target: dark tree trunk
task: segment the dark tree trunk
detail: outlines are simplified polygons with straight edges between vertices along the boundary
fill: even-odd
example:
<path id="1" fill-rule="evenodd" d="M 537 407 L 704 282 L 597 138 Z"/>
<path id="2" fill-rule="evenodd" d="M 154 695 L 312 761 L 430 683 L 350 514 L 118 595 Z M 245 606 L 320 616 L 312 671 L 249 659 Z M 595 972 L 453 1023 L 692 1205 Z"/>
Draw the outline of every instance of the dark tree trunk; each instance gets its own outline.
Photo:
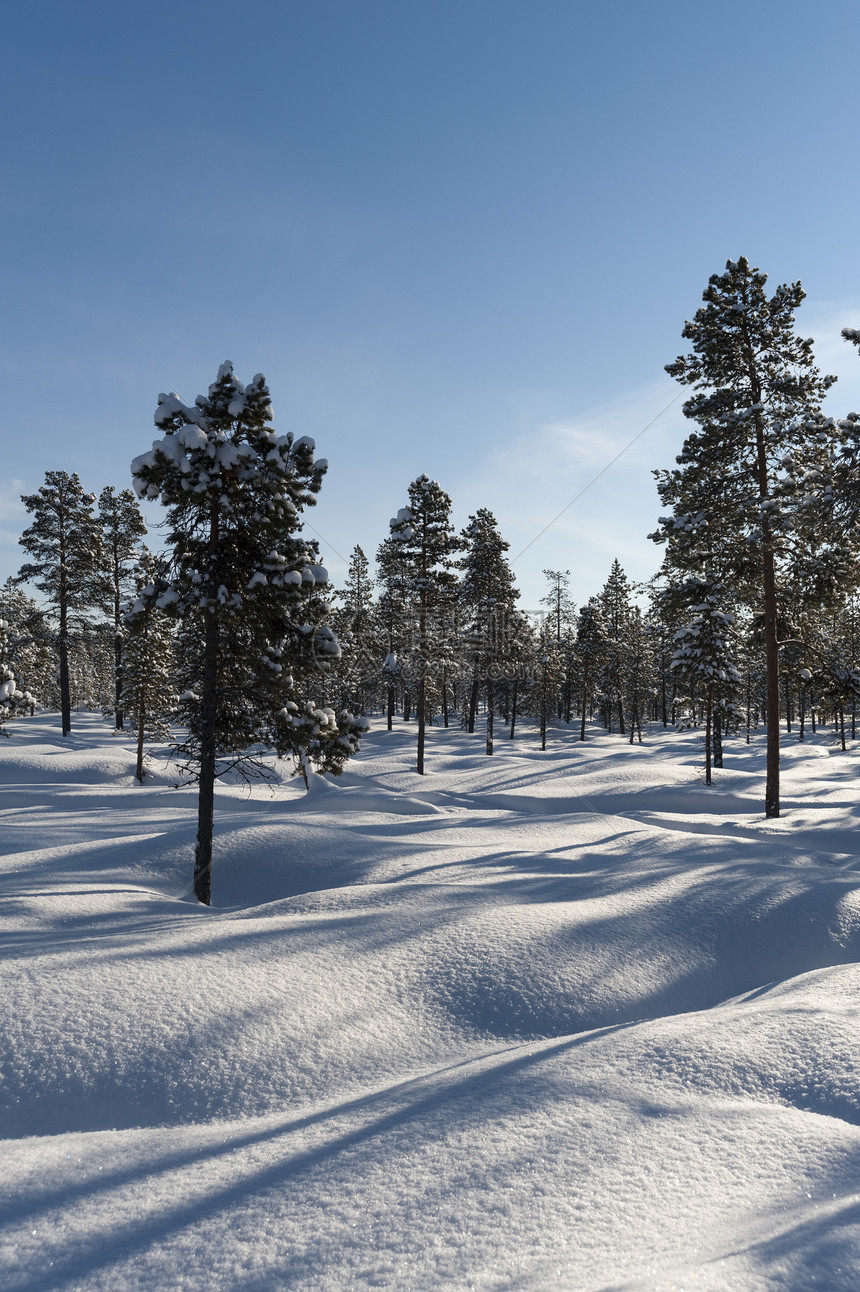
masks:
<path id="1" fill-rule="evenodd" d="M 122 667 L 123 645 L 121 630 L 120 571 L 119 560 L 115 555 L 114 562 L 114 632 L 115 654 L 115 730 L 124 730 L 124 715 L 122 707 Z"/>
<path id="2" fill-rule="evenodd" d="M 446 670 L 443 667 L 442 674 L 442 705 L 443 723 L 445 728 L 449 728 L 449 714 L 448 703 L 447 680 Z"/>
<path id="3" fill-rule="evenodd" d="M 212 603 L 204 612 L 204 632 L 200 719 L 200 763 L 198 797 L 198 823 L 193 882 L 195 895 L 202 904 L 211 905 L 211 876 L 214 822 L 214 791 L 216 768 L 216 725 L 217 721 L 219 630 L 214 592 L 219 548 L 218 511 L 211 512 L 209 544 L 209 598 Z"/>
<path id="4" fill-rule="evenodd" d="M 582 697 L 582 709 L 580 733 L 580 742 L 585 740 L 586 717 L 589 677 L 588 658 L 586 657 L 584 665 L 584 675 Z"/>
<path id="5" fill-rule="evenodd" d="M 718 708 L 713 715 L 713 743 L 714 765 L 717 769 L 722 769 L 723 765 L 722 722 L 722 714 Z"/>
<path id="6" fill-rule="evenodd" d="M 146 689 L 144 684 L 141 690 L 139 701 L 139 711 L 137 737 L 136 779 L 142 784 L 144 779 L 144 743 L 145 721 Z"/>
<path id="7" fill-rule="evenodd" d="M 491 677 L 488 681 L 487 716 L 486 731 L 486 751 L 488 755 L 492 755 L 494 751 L 494 684 Z"/>
<path id="8" fill-rule="evenodd" d="M 194 869 L 194 892 L 201 904 L 210 905 L 214 818 L 214 791 L 216 767 L 216 741 L 218 632 L 217 613 L 213 610 L 207 610 L 205 619 L 203 672 L 201 693 L 200 770 L 198 802 L 198 827 Z"/>
<path id="9" fill-rule="evenodd" d="M 71 712 L 69 666 L 68 651 L 69 645 L 67 596 L 65 586 L 65 575 L 61 572 L 59 604 L 59 663 L 62 735 L 65 736 L 71 733 Z"/>
<path id="10" fill-rule="evenodd" d="M 417 705 L 418 736 L 416 769 L 419 774 L 424 775 L 425 734 L 427 713 L 427 658 L 428 612 L 427 593 L 422 592 L 419 615 L 419 671 Z"/>
<path id="11" fill-rule="evenodd" d="M 475 676 L 472 681 L 469 703 L 468 726 L 468 734 L 474 734 L 478 702 L 479 680 Z"/>
<path id="12" fill-rule="evenodd" d="M 712 698 L 709 691 L 706 701 L 706 720 L 705 743 L 705 782 L 707 786 L 712 783 L 711 760 L 711 739 L 712 717 Z"/>
<path id="13" fill-rule="evenodd" d="M 514 740 L 517 711 L 518 687 L 518 679 L 514 678 L 512 689 L 511 704 L 510 732 L 509 739 Z"/>
<path id="14" fill-rule="evenodd" d="M 393 727 L 393 719 L 395 708 L 395 693 L 394 688 L 390 686 L 387 693 L 387 728 L 390 732 Z"/>

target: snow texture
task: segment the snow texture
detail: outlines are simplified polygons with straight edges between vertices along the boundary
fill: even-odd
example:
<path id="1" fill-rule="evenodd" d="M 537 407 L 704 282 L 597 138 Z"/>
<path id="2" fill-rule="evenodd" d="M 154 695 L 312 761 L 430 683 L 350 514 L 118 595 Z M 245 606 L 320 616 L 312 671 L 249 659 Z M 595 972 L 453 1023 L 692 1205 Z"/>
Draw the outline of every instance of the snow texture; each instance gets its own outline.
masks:
<path id="1" fill-rule="evenodd" d="M 574 1289 L 843 1290 L 860 1287 L 860 917 L 857 755 L 817 739 L 784 747 L 784 816 L 766 821 L 761 812 L 763 749 L 730 742 L 712 790 L 702 786 L 698 737 L 652 731 L 641 748 L 594 732 L 585 744 L 558 732 L 544 756 L 532 731 L 487 759 L 476 736 L 428 730 L 428 776 L 413 773 L 414 729 L 373 730 L 341 779 L 218 790 L 212 909 L 195 905 L 189 883 L 196 820 L 193 789 L 176 789 L 163 756 L 144 787 L 133 782 L 133 744 L 93 715 L 78 714 L 65 741 L 50 716 L 13 722 L 0 748 L 0 870 L 3 972 L 0 1092 L 3 1173 L 0 1281 L 2 1289 L 371 1289 Z"/>

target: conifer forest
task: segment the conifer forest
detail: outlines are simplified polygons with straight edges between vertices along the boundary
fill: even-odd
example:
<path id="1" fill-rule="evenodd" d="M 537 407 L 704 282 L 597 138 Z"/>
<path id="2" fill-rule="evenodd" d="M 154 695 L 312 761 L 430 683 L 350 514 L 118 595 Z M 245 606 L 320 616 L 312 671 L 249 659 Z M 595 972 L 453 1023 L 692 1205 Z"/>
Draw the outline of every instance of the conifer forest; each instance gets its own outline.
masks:
<path id="1" fill-rule="evenodd" d="M 654 461 L 653 579 L 635 582 L 615 558 L 575 605 L 570 574 L 584 558 L 546 529 L 541 603 L 525 606 L 491 496 L 458 528 L 446 483 L 419 472 L 397 496 L 366 499 L 379 529 L 375 551 L 353 545 L 345 578 L 334 582 L 309 521 L 329 469 L 312 438 L 277 422 L 267 379 L 222 363 L 194 403 L 161 392 L 125 480 L 81 480 L 72 453 L 24 496 L 23 563 L 0 587 L 0 802 L 5 983 L 0 1011 L 0 1125 L 10 1190 L 0 1205 L 0 1289 L 398 1288 L 832 1290 L 860 1287 L 860 901 L 857 811 L 860 686 L 860 412 L 824 415 L 835 395 L 801 327 L 802 284 L 774 284 L 743 256 L 709 277 L 665 369 L 681 388 L 687 431 L 673 461 Z M 844 345 L 860 349 L 860 330 L 845 320 Z"/>

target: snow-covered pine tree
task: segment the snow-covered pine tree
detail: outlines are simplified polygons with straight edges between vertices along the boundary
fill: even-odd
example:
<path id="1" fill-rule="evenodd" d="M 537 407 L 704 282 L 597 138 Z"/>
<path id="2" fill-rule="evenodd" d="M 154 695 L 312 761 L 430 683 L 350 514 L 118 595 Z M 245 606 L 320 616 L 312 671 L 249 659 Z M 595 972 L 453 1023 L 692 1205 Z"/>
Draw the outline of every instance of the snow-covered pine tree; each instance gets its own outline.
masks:
<path id="1" fill-rule="evenodd" d="M 9 657 L 8 622 L 0 617 L 0 735 L 9 736 L 3 727 L 7 721 L 31 711 L 35 702 L 31 694 L 18 688 Z"/>
<path id="2" fill-rule="evenodd" d="M 123 687 L 120 699 L 121 710 L 128 716 L 136 735 L 136 777 L 142 784 L 145 774 L 145 741 L 150 740 L 168 740 L 170 736 L 170 719 L 176 707 L 177 693 L 173 645 L 174 621 L 157 609 L 156 601 L 168 588 L 166 562 L 144 549 L 135 572 L 136 596 L 124 613 Z"/>
<path id="3" fill-rule="evenodd" d="M 811 341 L 796 336 L 794 315 L 805 295 L 799 283 L 779 286 L 769 299 L 765 293 L 766 276 L 742 257 L 711 277 L 693 321 L 686 323 L 682 333 L 693 349 L 666 366 L 669 374 L 695 391 L 684 407 L 685 415 L 698 425 L 685 442 L 675 470 L 656 472 L 661 500 L 672 509 L 653 538 L 666 544 L 669 575 L 702 573 L 701 548 L 704 534 L 713 563 L 709 569 L 740 592 L 744 588 L 763 621 L 767 684 L 767 772 L 764 809 L 767 817 L 779 816 L 779 709 L 778 568 L 796 523 L 809 530 L 808 513 L 796 487 L 795 467 L 799 459 L 807 471 L 811 455 L 827 456 L 827 445 L 821 445 L 820 402 L 836 378 L 821 376 L 814 364 Z"/>
<path id="4" fill-rule="evenodd" d="M 603 655 L 603 667 L 601 673 L 601 683 L 603 695 L 604 717 L 607 729 L 611 732 L 613 716 L 617 715 L 620 735 L 626 734 L 625 725 L 626 693 L 625 688 L 629 650 L 629 628 L 632 612 L 630 583 L 617 557 L 613 562 L 607 581 L 598 597 L 606 633 L 606 645 Z"/>
<path id="5" fill-rule="evenodd" d="M 408 595 L 415 612 L 416 637 L 412 666 L 417 696 L 418 741 L 416 771 L 424 775 L 425 732 L 427 715 L 428 673 L 435 663 L 436 627 L 434 619 L 447 605 L 446 593 L 455 582 L 454 558 L 461 546 L 450 520 L 451 500 L 436 481 L 423 474 L 409 485 L 407 507 L 401 508 L 390 523 L 391 535 L 401 546 L 403 566 L 406 573 Z"/>
<path id="6" fill-rule="evenodd" d="M 547 606 L 548 616 L 552 622 L 556 643 L 564 663 L 557 704 L 558 718 L 563 717 L 569 724 L 571 717 L 571 702 L 575 656 L 575 606 L 569 595 L 570 571 L 544 569 L 543 573 L 548 582 L 547 594 L 541 600 L 541 605 Z"/>
<path id="7" fill-rule="evenodd" d="M 596 678 L 602 665 L 607 646 L 607 637 L 599 600 L 592 596 L 580 611 L 577 629 L 576 648 L 581 668 L 581 717 L 580 740 L 585 741 L 586 720 L 591 700 Z"/>
<path id="8" fill-rule="evenodd" d="M 122 665 L 124 630 L 124 608 L 134 586 L 134 567 L 141 554 L 141 541 L 147 532 L 136 497 L 130 488 L 117 493 L 113 486 L 108 486 L 100 493 L 98 501 L 98 519 L 102 529 L 104 563 L 101 608 L 108 616 L 113 629 L 114 643 L 115 693 L 113 710 L 116 730 L 123 730 L 124 720 L 121 698 L 123 688 Z"/>
<path id="9" fill-rule="evenodd" d="M 370 564 L 361 547 L 357 545 L 352 551 L 345 586 L 335 594 L 340 604 L 332 617 L 333 626 L 341 646 L 341 657 L 336 667 L 337 682 L 341 690 L 343 706 L 365 714 L 374 689 L 378 689 L 382 648 L 372 596 L 374 584 L 370 571 Z"/>
<path id="10" fill-rule="evenodd" d="M 470 704 L 470 730 L 474 730 L 474 702 L 481 683 L 486 689 L 487 714 L 486 751 L 490 756 L 494 749 L 494 719 L 496 703 L 496 687 L 505 670 L 504 665 L 510 658 L 515 626 L 512 616 L 519 593 L 514 584 L 514 577 L 505 555 L 510 545 L 501 536 L 494 515 L 482 507 L 470 519 L 460 536 L 465 552 L 458 564 L 461 571 L 460 596 L 465 615 L 465 632 L 470 643 L 473 674 Z"/>
<path id="11" fill-rule="evenodd" d="M 257 752 L 262 746 L 293 757 L 295 769 L 305 773 L 306 758 L 322 770 L 339 772 L 367 723 L 318 706 L 309 692 L 310 680 L 340 652 L 333 631 L 321 623 L 329 608 L 321 593 L 329 581 L 315 545 L 301 535 L 300 511 L 314 502 L 328 464 L 314 457 L 314 441 L 273 431 L 269 390 L 261 373 L 243 387 L 229 362 L 222 364 L 214 383 L 188 407 L 174 394 L 160 395 L 154 421 L 164 436 L 131 464 L 137 496 L 158 497 L 167 508 L 171 557 L 170 585 L 156 603 L 177 618 L 182 691 L 178 715 L 190 735 L 177 749 L 199 785 L 197 838 L 193 886 L 199 901 L 209 905 L 215 780 L 231 768 L 249 775 L 264 773 Z"/>
<path id="12" fill-rule="evenodd" d="M 55 635 L 43 611 L 36 601 L 18 588 L 10 576 L 0 588 L 0 615 L 7 623 L 7 647 L 9 654 L 9 666 L 15 674 L 17 687 L 29 692 L 46 708 L 58 707 L 59 703 L 55 639 Z"/>
<path id="13" fill-rule="evenodd" d="M 50 470 L 37 493 L 21 496 L 26 508 L 35 518 L 18 542 L 35 559 L 21 566 L 16 583 L 31 581 L 43 592 L 57 612 L 61 722 L 64 737 L 71 732 L 71 708 L 69 658 L 72 637 L 81 624 L 81 613 L 91 609 L 95 600 L 94 584 L 102 563 L 101 530 L 92 512 L 95 496 L 84 492 L 77 474 Z"/>
<path id="14" fill-rule="evenodd" d="M 565 673 L 565 658 L 563 649 L 556 640 L 555 625 L 550 617 L 544 621 L 535 643 L 535 649 L 530 668 L 531 678 L 529 689 L 529 705 L 532 715 L 538 720 L 542 751 L 546 751 L 547 733 L 550 716 L 556 711 L 558 697 Z"/>
<path id="15" fill-rule="evenodd" d="M 676 648 L 672 665 L 691 700 L 705 712 L 705 784 L 712 783 L 713 729 L 715 710 L 719 709 L 724 724 L 736 715 L 741 678 L 735 663 L 730 638 L 734 617 L 719 608 L 726 591 L 721 583 L 689 577 L 680 587 L 667 589 L 666 599 L 688 604 L 692 619 L 675 633 Z"/>
<path id="16" fill-rule="evenodd" d="M 409 577 L 403 545 L 393 537 L 388 537 L 377 548 L 377 584 L 381 591 L 376 608 L 376 625 L 382 640 L 383 656 L 381 662 L 382 681 L 385 687 L 388 731 L 392 730 L 395 705 L 398 689 L 402 689 L 402 665 L 407 658 L 411 640 L 409 632 Z"/>

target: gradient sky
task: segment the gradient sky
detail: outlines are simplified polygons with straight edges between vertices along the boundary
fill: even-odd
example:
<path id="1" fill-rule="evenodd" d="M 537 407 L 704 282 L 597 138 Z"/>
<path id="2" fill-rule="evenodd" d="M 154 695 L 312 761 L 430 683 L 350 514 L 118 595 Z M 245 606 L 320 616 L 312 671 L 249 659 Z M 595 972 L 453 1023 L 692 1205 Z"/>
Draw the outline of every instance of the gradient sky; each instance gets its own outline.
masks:
<path id="1" fill-rule="evenodd" d="M 173 388 L 190 402 L 229 357 L 241 378 L 267 373 L 279 430 L 312 435 L 331 467 L 311 521 L 335 579 L 356 542 L 371 556 L 415 476 L 426 470 L 451 494 L 458 526 L 481 505 L 492 509 L 515 556 L 678 392 L 665 373 L 710 274 L 744 253 L 776 282 L 800 278 L 809 295 L 799 319 L 824 368 L 841 375 L 828 409 L 841 415 L 860 404 L 860 362 L 838 336 L 843 325 L 860 326 L 856 80 L 860 19 L 857 0 L 803 4 L 787 0 L 589 4 L 548 0 L 264 0 L 124 4 L 62 0 L 8 6 L 3 28 L 2 343 L 3 472 L 0 476 L 0 582 L 25 559 L 16 539 L 28 521 L 18 494 L 37 490 L 47 469 L 77 471 L 87 489 L 129 485 L 128 461 L 151 446 L 156 393 Z M 637 580 L 656 570 L 660 551 L 645 539 L 660 510 L 649 468 L 671 464 L 686 431 L 678 402 L 514 565 L 528 608 L 542 595 L 542 567 L 570 568 L 576 602 L 601 589 L 614 555 Z"/>

